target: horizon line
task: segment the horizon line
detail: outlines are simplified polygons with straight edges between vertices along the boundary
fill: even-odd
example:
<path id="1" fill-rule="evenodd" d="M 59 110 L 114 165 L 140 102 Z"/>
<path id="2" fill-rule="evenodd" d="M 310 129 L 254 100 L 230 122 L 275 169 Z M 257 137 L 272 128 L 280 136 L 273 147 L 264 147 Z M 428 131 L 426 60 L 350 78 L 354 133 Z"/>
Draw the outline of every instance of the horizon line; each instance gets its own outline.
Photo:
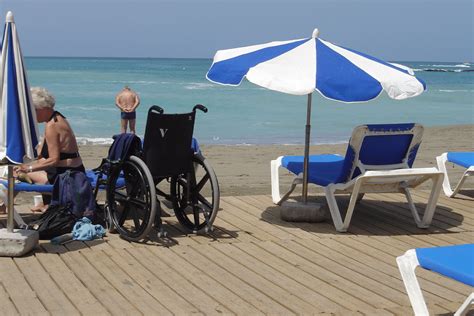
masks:
<path id="1" fill-rule="evenodd" d="M 101 56 L 23 56 L 26 58 L 54 58 L 75 59 L 79 58 L 88 59 L 143 59 L 201 59 L 212 60 L 214 57 L 142 57 L 130 57 L 108 56 L 107 57 Z M 462 63 L 468 63 L 472 64 L 474 61 L 461 61 L 435 60 L 437 61 L 431 60 L 393 60 L 391 61 L 404 62 L 439 62 Z"/>

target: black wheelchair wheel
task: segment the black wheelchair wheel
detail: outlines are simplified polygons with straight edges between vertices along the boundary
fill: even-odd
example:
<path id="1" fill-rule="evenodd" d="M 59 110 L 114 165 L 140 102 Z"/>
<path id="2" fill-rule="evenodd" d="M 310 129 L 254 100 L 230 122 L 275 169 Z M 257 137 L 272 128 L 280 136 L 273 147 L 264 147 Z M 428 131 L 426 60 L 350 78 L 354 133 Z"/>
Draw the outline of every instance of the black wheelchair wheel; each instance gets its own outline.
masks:
<path id="1" fill-rule="evenodd" d="M 213 229 L 212 225 L 218 212 L 220 195 L 218 182 L 214 171 L 201 154 L 195 154 L 193 158 L 194 170 L 194 174 L 184 174 L 172 177 L 170 191 L 173 202 L 173 206 L 175 214 L 179 222 L 188 229 L 195 233 L 203 229 L 207 232 Z"/>
<path id="2" fill-rule="evenodd" d="M 118 167 L 112 168 L 108 179 L 107 192 L 107 203 L 112 225 L 123 238 L 130 241 L 138 241 L 146 238 L 155 220 L 156 209 L 157 205 L 155 187 L 150 171 L 144 162 L 139 158 L 135 156 L 131 156 Z M 122 184 L 118 181 L 122 175 L 126 183 Z"/>

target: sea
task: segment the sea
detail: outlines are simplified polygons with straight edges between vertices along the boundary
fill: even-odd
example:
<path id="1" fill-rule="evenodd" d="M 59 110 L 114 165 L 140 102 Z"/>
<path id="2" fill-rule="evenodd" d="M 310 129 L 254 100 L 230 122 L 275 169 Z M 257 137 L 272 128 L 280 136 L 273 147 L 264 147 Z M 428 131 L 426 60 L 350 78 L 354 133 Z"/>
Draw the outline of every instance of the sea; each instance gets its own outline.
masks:
<path id="1" fill-rule="evenodd" d="M 113 135 L 120 132 L 120 113 L 114 103 L 116 94 L 126 85 L 137 91 L 142 101 L 137 110 L 137 135 L 144 135 L 148 109 L 152 105 L 159 105 L 168 113 L 182 113 L 191 111 L 195 104 L 204 104 L 208 109 L 207 113 L 198 112 L 193 133 L 201 144 L 214 145 L 303 144 L 306 120 L 307 97 L 290 95 L 268 90 L 244 80 L 240 86 L 234 87 L 215 84 L 206 80 L 206 73 L 212 63 L 212 59 L 126 58 L 83 58 L 27 57 L 25 61 L 30 86 L 43 86 L 56 96 L 56 108 L 67 117 L 80 144 L 111 144 Z M 359 124 L 416 122 L 428 127 L 445 125 L 474 124 L 474 64 L 470 62 L 407 62 L 393 61 L 412 68 L 427 85 L 427 91 L 417 97 L 400 101 L 390 100 L 384 92 L 377 98 L 368 102 L 348 104 L 326 99 L 317 92 L 313 94 L 311 125 L 311 144 L 346 143 L 353 128 Z"/>

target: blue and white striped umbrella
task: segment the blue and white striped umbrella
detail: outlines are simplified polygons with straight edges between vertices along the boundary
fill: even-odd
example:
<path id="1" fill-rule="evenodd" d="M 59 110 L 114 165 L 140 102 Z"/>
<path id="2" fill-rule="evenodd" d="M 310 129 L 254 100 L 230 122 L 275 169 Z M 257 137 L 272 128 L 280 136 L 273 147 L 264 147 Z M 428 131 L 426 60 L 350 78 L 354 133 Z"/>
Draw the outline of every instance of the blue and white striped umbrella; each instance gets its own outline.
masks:
<path id="1" fill-rule="evenodd" d="M 275 42 L 232 49 L 220 50 L 215 54 L 213 63 L 206 76 L 208 80 L 220 84 L 236 86 L 240 84 L 245 76 L 251 82 L 269 89 L 295 95 L 308 95 L 303 181 L 303 195 L 305 203 L 307 199 L 307 181 L 310 131 L 311 99 L 312 91 L 318 91 L 326 98 L 344 102 L 361 102 L 373 99 L 385 91 L 391 99 L 401 100 L 419 95 L 426 89 L 425 83 L 414 76 L 413 70 L 401 65 L 388 63 L 359 52 L 333 44 L 318 37 L 319 31 L 315 28 L 311 38 Z"/>
<path id="2" fill-rule="evenodd" d="M 388 63 L 362 53 L 338 46 L 318 38 L 318 30 L 315 29 L 311 38 L 269 43 L 232 49 L 220 50 L 215 54 L 213 63 L 207 74 L 207 79 L 216 83 L 228 85 L 239 85 L 245 76 L 250 81 L 265 88 L 295 95 L 302 95 L 309 94 L 316 90 L 326 97 L 332 99 L 345 102 L 357 102 L 366 101 L 376 98 L 382 91 L 386 91 L 389 97 L 399 100 L 420 95 L 425 89 L 425 84 L 414 76 L 412 71 L 407 67 Z"/>
<path id="3" fill-rule="evenodd" d="M 35 158 L 36 156 L 35 148 L 38 143 L 38 128 L 36 118 L 36 113 L 32 101 L 22 54 L 12 12 L 7 12 L 6 21 L 1 52 L 0 77 L 0 161 L 17 164 L 25 162 Z"/>

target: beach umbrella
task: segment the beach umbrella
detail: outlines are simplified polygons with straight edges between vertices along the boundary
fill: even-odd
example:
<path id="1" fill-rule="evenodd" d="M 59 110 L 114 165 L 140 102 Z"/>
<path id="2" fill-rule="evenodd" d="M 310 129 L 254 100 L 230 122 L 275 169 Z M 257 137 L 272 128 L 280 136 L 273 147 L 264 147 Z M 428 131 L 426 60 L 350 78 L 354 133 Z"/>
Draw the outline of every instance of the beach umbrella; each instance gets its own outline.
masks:
<path id="1" fill-rule="evenodd" d="M 316 90 L 326 98 L 347 103 L 368 101 L 375 98 L 384 90 L 391 99 L 400 100 L 416 96 L 422 93 L 426 88 L 424 82 L 414 76 L 413 70 L 401 65 L 388 63 L 365 54 L 333 44 L 318 37 L 319 31 L 315 28 L 311 38 L 307 38 L 285 41 L 277 41 L 264 44 L 216 51 L 213 62 L 206 76 L 208 80 L 220 84 L 234 86 L 240 85 L 244 77 L 254 84 L 273 90 L 295 95 L 307 95 L 307 109 L 303 177 L 303 200 L 307 203 L 308 171 L 312 93 Z"/>
<path id="2" fill-rule="evenodd" d="M 13 164 L 18 164 L 32 160 L 36 157 L 35 147 L 38 145 L 38 128 L 36 120 L 36 113 L 32 103 L 31 96 L 19 40 L 12 12 L 7 12 L 6 21 L 4 32 L 1 52 L 0 75 L 0 160 L 1 164 L 8 164 L 8 213 L 7 227 L 9 231 L 13 231 Z"/>

